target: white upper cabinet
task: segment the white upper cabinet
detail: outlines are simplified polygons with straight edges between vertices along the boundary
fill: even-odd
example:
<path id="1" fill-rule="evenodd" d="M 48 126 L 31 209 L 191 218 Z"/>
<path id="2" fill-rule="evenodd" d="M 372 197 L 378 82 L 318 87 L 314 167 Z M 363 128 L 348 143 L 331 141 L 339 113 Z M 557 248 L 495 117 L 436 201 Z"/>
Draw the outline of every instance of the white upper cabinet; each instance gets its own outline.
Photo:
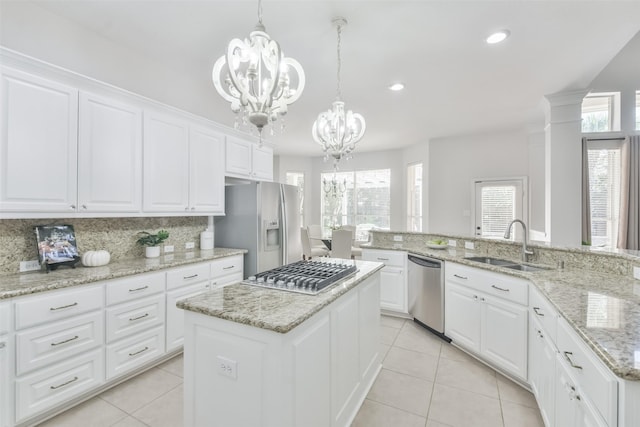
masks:
<path id="1" fill-rule="evenodd" d="M 172 117 L 154 113 L 144 113 L 144 141 L 143 145 L 144 173 L 143 210 L 147 212 L 184 212 L 189 210 L 188 192 L 189 188 L 189 162 L 188 141 L 189 137 L 188 126 L 186 122 Z"/>
<path id="2" fill-rule="evenodd" d="M 189 192 L 190 210 L 195 212 L 218 213 L 224 213 L 224 148 L 225 139 L 224 135 L 210 130 L 198 127 L 191 127 L 189 135 L 190 177 Z"/>
<path id="3" fill-rule="evenodd" d="M 80 212 L 139 212 L 141 208 L 142 170 L 140 166 L 142 161 L 142 114 L 140 109 L 86 93 L 80 93 L 78 166 L 78 206 Z"/>
<path id="4" fill-rule="evenodd" d="M 192 125 L 185 121 L 166 115 L 145 112 L 144 125 L 144 180 L 143 211 L 150 212 L 216 214 L 224 214 L 224 146 L 225 136 L 212 130 Z"/>
<path id="5" fill-rule="evenodd" d="M 0 121 L 1 138 L 0 143 L 0 212 L 75 212 L 77 205 L 77 137 L 78 91 L 73 88 L 15 70 L 4 68 L 2 71 Z"/>
<path id="6" fill-rule="evenodd" d="M 234 177 L 247 178 L 254 180 L 258 180 L 273 181 L 273 150 L 269 147 L 264 146 L 260 147 L 252 142 L 231 137 L 227 137 L 226 146 L 226 161 L 225 165 L 226 175 Z"/>

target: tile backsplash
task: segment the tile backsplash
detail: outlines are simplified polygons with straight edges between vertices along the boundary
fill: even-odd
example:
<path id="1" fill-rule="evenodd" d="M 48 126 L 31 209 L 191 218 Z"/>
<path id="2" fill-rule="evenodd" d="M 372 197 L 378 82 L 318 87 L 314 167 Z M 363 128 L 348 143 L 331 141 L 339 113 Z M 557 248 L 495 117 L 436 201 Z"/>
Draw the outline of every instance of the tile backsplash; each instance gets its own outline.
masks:
<path id="1" fill-rule="evenodd" d="M 69 224 L 74 227 L 79 254 L 92 250 L 98 250 L 103 249 L 109 251 L 113 260 L 144 256 L 144 248 L 136 244 L 137 238 L 136 234 L 140 231 L 154 232 L 165 228 L 169 233 L 169 238 L 164 244 L 173 245 L 176 251 L 184 251 L 186 242 L 195 242 L 195 249 L 199 248 L 200 232 L 207 228 L 208 217 L 141 217 L 139 218 L 97 218 L 53 219 L 20 219 L 0 220 L 0 274 L 18 273 L 20 261 L 32 260 L 37 259 L 36 241 L 33 227 L 37 225 L 48 225 Z"/>

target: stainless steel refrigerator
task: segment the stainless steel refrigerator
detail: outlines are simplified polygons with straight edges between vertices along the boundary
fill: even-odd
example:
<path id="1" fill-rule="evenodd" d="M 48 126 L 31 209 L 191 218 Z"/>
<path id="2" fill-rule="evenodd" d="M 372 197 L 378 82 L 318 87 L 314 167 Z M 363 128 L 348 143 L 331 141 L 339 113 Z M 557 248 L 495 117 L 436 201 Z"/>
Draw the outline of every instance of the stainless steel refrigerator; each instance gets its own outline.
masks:
<path id="1" fill-rule="evenodd" d="M 302 247 L 300 234 L 299 197 L 297 186 L 268 182 L 253 182 L 248 184 L 229 185 L 225 189 L 225 217 L 215 217 L 215 246 L 219 247 L 247 249 L 249 251 L 244 257 L 244 277 L 246 278 L 257 273 L 297 261 L 302 260 Z"/>

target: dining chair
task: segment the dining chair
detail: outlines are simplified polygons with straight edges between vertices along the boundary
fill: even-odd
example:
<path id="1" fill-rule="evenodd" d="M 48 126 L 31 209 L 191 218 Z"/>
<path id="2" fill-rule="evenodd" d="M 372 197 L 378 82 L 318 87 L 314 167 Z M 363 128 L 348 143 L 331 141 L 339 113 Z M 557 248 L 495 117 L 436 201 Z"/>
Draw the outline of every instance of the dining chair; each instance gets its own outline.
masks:
<path id="1" fill-rule="evenodd" d="M 322 242 L 323 236 L 322 227 L 319 225 L 309 225 L 307 228 L 311 246 L 312 248 L 317 247 L 315 248 L 327 249 L 326 245 Z"/>
<path id="2" fill-rule="evenodd" d="M 351 251 L 352 258 L 361 258 L 362 254 L 362 250 L 356 243 L 355 237 L 356 233 L 356 226 L 350 225 L 343 225 L 340 229 L 347 230 L 348 230 L 352 232 L 352 236 Z"/>
<path id="3" fill-rule="evenodd" d="M 336 258 L 351 259 L 352 257 L 351 249 L 352 239 L 352 232 L 348 230 L 339 229 L 333 231 L 332 236 L 332 244 L 331 257 Z"/>
<path id="4" fill-rule="evenodd" d="M 302 227 L 300 230 L 301 234 L 301 238 L 303 253 L 303 259 L 311 259 L 312 257 L 325 256 L 329 255 L 329 250 L 325 247 L 312 247 L 311 245 L 307 228 Z"/>

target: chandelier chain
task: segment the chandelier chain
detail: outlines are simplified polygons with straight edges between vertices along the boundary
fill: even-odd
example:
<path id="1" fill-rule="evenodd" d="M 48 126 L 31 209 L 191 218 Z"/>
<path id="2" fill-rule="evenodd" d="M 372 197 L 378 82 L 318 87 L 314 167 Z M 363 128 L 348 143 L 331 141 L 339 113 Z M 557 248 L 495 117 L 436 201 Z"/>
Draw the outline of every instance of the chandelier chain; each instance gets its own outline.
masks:
<path id="1" fill-rule="evenodd" d="M 338 23 L 337 26 L 337 91 L 336 93 L 338 101 L 341 99 L 341 40 L 342 24 Z"/>
<path id="2" fill-rule="evenodd" d="M 262 0 L 258 0 L 258 21 L 261 26 L 262 24 L 263 11 L 262 8 Z"/>

